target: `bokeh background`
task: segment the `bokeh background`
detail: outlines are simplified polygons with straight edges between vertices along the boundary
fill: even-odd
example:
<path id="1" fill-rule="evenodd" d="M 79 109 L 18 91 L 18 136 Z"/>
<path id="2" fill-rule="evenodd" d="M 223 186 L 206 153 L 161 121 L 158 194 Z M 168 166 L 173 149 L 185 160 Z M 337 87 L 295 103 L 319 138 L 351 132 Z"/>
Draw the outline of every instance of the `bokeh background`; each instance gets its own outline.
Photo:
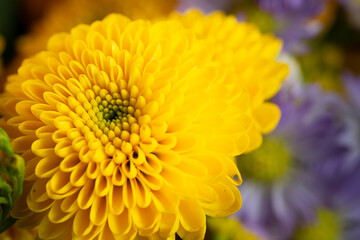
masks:
<path id="1" fill-rule="evenodd" d="M 240 21 L 248 21 L 260 28 L 262 32 L 276 35 L 283 40 L 283 50 L 278 59 L 290 66 L 290 73 L 279 93 L 271 100 L 280 106 L 282 114 L 278 127 L 271 133 L 265 136 L 261 148 L 236 158 L 244 183 L 239 187 L 243 197 L 243 205 L 239 212 L 225 219 L 208 219 L 206 239 L 223 240 L 227 239 L 316 240 L 360 240 L 360 1 L 354 0 L 159 0 L 0 0 L 0 51 L 2 51 L 1 86 L 2 90 L 7 76 L 16 72 L 23 59 L 45 49 L 48 38 L 56 32 L 68 31 L 74 26 L 81 23 L 90 23 L 112 12 L 119 12 L 133 19 L 142 18 L 152 19 L 164 17 L 173 10 L 183 12 L 193 7 L 209 14 L 214 11 L 221 11 L 233 15 Z M 19 239 L 31 239 L 32 234 L 23 234 Z M 0 235 L 0 239 L 7 239 L 5 235 Z"/>

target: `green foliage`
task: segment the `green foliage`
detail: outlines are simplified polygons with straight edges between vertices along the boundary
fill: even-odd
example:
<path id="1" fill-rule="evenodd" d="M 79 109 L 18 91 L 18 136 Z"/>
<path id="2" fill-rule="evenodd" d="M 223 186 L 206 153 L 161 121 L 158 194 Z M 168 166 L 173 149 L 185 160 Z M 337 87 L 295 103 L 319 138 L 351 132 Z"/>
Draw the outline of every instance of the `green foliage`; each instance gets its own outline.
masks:
<path id="1" fill-rule="evenodd" d="M 15 154 L 11 146 L 10 140 L 5 131 L 0 128 L 0 190 L 0 233 L 4 231 L 10 227 L 14 224 L 16 220 L 10 216 L 10 210 L 13 208 L 15 200 L 20 197 L 22 192 L 24 175 L 25 164 L 23 159 L 19 155 Z"/>

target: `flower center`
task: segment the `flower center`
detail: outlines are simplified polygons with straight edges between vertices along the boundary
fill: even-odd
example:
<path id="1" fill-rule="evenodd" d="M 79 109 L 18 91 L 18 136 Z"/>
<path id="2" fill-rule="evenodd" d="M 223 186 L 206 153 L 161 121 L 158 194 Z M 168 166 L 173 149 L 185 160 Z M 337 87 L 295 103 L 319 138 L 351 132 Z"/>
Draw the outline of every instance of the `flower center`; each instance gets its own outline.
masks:
<path id="1" fill-rule="evenodd" d="M 104 98 L 97 96 L 95 99 L 93 110 L 96 114 L 97 120 L 96 124 L 103 130 L 107 127 L 108 128 L 112 128 L 116 126 L 123 129 L 123 124 L 132 120 L 133 121 L 135 120 L 134 115 L 135 110 L 133 106 L 132 107 L 127 99 L 123 100 L 119 94 L 115 93 L 114 95 L 107 94 Z"/>
<path id="2" fill-rule="evenodd" d="M 336 212 L 326 209 L 320 209 L 318 212 L 318 217 L 317 221 L 310 225 L 298 228 L 295 233 L 293 240 L 334 240 L 341 239 L 341 224 L 339 216 Z"/>
<path id="3" fill-rule="evenodd" d="M 138 143 L 139 125 L 138 121 L 142 114 L 141 110 L 136 107 L 138 105 L 144 105 L 144 101 L 143 98 L 139 100 L 131 96 L 129 91 L 125 88 L 120 90 L 121 91 L 111 93 L 111 91 L 106 89 L 101 89 L 96 84 L 91 91 L 90 89 L 87 95 L 88 99 L 84 100 L 83 105 L 87 112 L 83 113 L 89 116 L 84 118 L 89 120 L 87 123 L 88 127 L 94 132 L 96 136 L 102 140 L 103 146 L 109 141 L 113 142 L 116 147 L 120 146 L 122 141 L 130 142 L 135 147 Z"/>
<path id="4" fill-rule="evenodd" d="M 244 176 L 255 180 L 264 181 L 272 181 L 280 178 L 285 175 L 288 171 L 292 162 L 292 157 L 291 153 L 284 142 L 277 138 L 271 137 L 265 137 L 260 148 L 248 154 L 238 156 L 237 160 L 237 164 L 240 171 Z"/>

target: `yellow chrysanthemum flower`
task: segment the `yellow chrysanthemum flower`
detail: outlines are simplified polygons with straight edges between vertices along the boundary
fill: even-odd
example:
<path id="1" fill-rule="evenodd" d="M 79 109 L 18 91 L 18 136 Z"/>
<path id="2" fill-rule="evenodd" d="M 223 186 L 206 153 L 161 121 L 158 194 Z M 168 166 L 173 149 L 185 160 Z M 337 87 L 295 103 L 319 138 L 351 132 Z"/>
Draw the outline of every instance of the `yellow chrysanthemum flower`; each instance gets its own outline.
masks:
<path id="1" fill-rule="evenodd" d="M 25 172 L 24 195 L 16 203 L 12 215 L 18 219 L 17 226 L 26 228 L 39 226 L 38 235 L 39 239 L 175 239 L 175 232 L 185 239 L 202 239 L 205 233 L 206 215 L 217 217 L 232 214 L 241 207 L 241 196 L 236 186 L 242 182 L 233 157 L 247 150 L 253 141 L 252 132 L 257 130 L 258 120 L 254 101 L 255 95 L 251 90 L 249 80 L 240 76 L 218 59 L 220 45 L 226 43 L 213 40 L 209 34 L 206 38 L 199 37 L 193 29 L 185 27 L 182 21 L 172 19 L 153 22 L 140 20 L 132 21 L 121 15 L 115 14 L 89 25 L 80 25 L 72 29 L 70 34 L 63 33 L 53 36 L 48 43 L 48 49 L 24 61 L 17 74 L 9 77 L 5 93 L 0 96 L 0 112 L 3 117 L 0 124 L 9 134 L 14 150 L 22 155 L 26 163 Z M 234 30 L 257 35 L 252 45 L 268 39 L 246 24 L 233 24 Z M 280 67 L 272 73 L 277 76 L 285 67 L 270 60 L 266 61 L 257 56 L 260 62 Z M 247 51 L 238 53 L 240 58 L 254 62 L 253 55 Z M 252 64 L 238 65 L 243 71 L 252 70 Z M 226 16 L 216 18 L 220 23 L 228 21 Z"/>
<path id="2" fill-rule="evenodd" d="M 281 48 L 281 42 L 277 40 L 271 35 L 262 35 L 253 25 L 247 24 L 238 24 L 235 17 L 225 17 L 222 12 L 213 13 L 205 19 L 199 11 L 190 11 L 184 17 L 178 13 L 171 14 L 171 18 L 181 21 L 185 26 L 192 29 L 198 38 L 210 41 L 215 45 L 214 52 L 212 60 L 220 62 L 221 66 L 232 74 L 236 78 L 236 82 L 247 88 L 250 94 L 250 105 L 253 117 L 256 121 L 249 130 L 248 134 L 251 140 L 249 145 L 246 151 L 248 152 L 260 146 L 262 139 L 261 133 L 268 133 L 274 129 L 280 118 L 280 112 L 276 105 L 264 101 L 270 98 L 277 92 L 280 87 L 282 81 L 286 76 L 289 70 L 284 65 L 274 61 Z"/>
<path id="3" fill-rule="evenodd" d="M 3 240 L 34 240 L 36 236 L 37 232 L 36 229 L 25 230 L 19 229 L 15 226 L 12 226 L 12 227 L 8 229 L 2 233 L 0 233 L 0 239 Z"/>
<path id="4" fill-rule="evenodd" d="M 132 19 L 137 19 L 142 18 L 151 19 L 166 16 L 173 9 L 177 1 L 174 0 L 104 0 L 100 1 L 96 0 L 63 0 L 49 9 L 46 15 L 32 26 L 30 33 L 22 38 L 17 45 L 19 54 L 22 58 L 30 56 L 42 50 L 46 50 L 46 44 L 49 38 L 54 34 L 60 32 L 67 32 L 73 27 L 79 24 L 92 22 L 103 18 L 110 13 L 120 13 Z"/>

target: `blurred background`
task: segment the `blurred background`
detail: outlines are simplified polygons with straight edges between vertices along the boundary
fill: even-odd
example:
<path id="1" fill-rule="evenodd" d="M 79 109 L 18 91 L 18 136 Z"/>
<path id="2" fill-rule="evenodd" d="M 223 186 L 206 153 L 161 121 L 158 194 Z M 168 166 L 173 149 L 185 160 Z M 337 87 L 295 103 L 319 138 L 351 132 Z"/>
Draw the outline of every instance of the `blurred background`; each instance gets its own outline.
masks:
<path id="1" fill-rule="evenodd" d="M 112 12 L 121 13 L 133 19 L 143 18 L 152 19 L 164 17 L 172 11 L 185 11 L 191 8 L 196 8 L 204 12 L 222 11 L 235 16 L 239 22 L 245 21 L 253 23 L 264 33 L 274 34 L 283 40 L 283 49 L 277 60 L 287 63 L 290 67 L 290 73 L 281 90 L 271 101 L 280 106 L 282 117 L 276 129 L 265 137 L 262 145 L 259 149 L 235 158 L 243 178 L 243 184 L 239 187 L 243 197 L 243 205 L 239 212 L 225 219 L 209 218 L 206 239 L 223 240 L 231 239 L 306 240 L 360 240 L 360 1 L 354 0 L 97 0 L 0 0 L 0 45 L 1 59 L 0 76 L 2 89 L 8 75 L 16 72 L 23 59 L 45 49 L 48 38 L 56 32 L 68 31 L 79 23 L 90 23 Z"/>

